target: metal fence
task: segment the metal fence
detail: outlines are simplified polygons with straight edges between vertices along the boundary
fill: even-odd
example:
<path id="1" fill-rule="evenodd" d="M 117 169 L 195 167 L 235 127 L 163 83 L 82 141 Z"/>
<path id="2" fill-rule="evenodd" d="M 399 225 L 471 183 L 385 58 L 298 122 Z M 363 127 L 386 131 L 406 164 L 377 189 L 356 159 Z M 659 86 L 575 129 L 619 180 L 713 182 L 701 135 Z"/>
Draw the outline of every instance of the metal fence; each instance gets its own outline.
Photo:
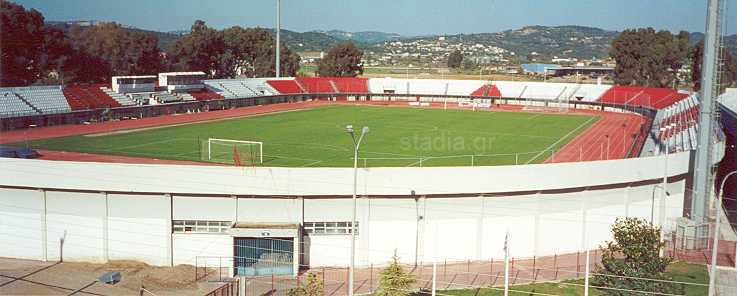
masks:
<path id="1" fill-rule="evenodd" d="M 236 296 L 240 295 L 240 278 L 233 278 L 214 290 L 204 295 L 206 296 Z"/>
<path id="2" fill-rule="evenodd" d="M 485 261 L 472 260 L 462 261 L 445 260 L 433 263 L 403 264 L 404 270 L 412 274 L 416 281 L 413 290 L 430 289 L 432 285 L 433 264 L 436 269 L 435 283 L 438 290 L 464 289 L 501 286 L 504 282 L 504 258 L 491 258 Z M 311 268 L 303 266 L 297 275 L 277 275 L 247 276 L 239 277 L 243 286 L 240 290 L 247 295 L 288 295 L 289 291 L 303 284 L 307 279 L 308 273 L 315 273 L 324 287 L 325 295 L 337 296 L 348 294 L 348 267 L 321 267 Z M 525 258 L 509 258 L 509 285 L 516 285 L 529 283 L 559 281 L 584 277 L 586 269 L 586 251 L 549 256 Z M 230 281 L 232 277 L 232 257 L 198 257 L 195 276 L 198 280 L 215 281 Z M 356 268 L 354 276 L 354 294 L 370 294 L 376 291 L 382 272 L 387 266 L 370 265 Z M 589 266 L 592 272 L 601 259 L 601 252 L 593 249 L 589 254 Z"/>
<path id="3" fill-rule="evenodd" d="M 704 264 L 711 264 L 713 248 L 713 235 L 707 235 L 702 236 L 692 235 L 684 236 L 673 232 L 667 236 L 664 248 L 664 254 L 676 260 Z M 734 257 L 737 256 L 737 242 L 728 240 L 721 239 L 718 244 L 717 251 L 717 266 L 737 268 L 737 262 Z"/>

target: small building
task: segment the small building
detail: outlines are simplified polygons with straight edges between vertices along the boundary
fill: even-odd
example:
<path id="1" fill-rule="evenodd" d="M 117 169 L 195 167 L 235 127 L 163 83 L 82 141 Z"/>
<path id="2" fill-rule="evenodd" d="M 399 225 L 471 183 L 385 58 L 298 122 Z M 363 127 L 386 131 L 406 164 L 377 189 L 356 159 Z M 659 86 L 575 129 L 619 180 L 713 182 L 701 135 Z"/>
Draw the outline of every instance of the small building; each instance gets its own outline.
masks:
<path id="1" fill-rule="evenodd" d="M 151 92 L 155 92 L 157 76 L 153 75 L 142 75 L 140 76 L 112 76 L 112 87 L 113 91 L 119 93 L 123 94 L 128 93 Z"/>
<path id="2" fill-rule="evenodd" d="M 614 76 L 614 67 L 594 66 L 582 66 L 564 67 L 560 67 L 555 68 L 552 73 L 550 72 L 553 76 L 561 76 L 580 75 L 584 75 L 593 77 L 606 76 Z"/>
<path id="3" fill-rule="evenodd" d="M 203 72 L 200 71 L 196 72 L 176 72 L 158 73 L 158 80 L 159 86 L 165 88 L 169 91 L 173 91 L 193 89 L 200 89 L 204 88 L 203 80 L 207 79 L 207 75 Z"/>
<path id="4" fill-rule="evenodd" d="M 544 74 L 547 70 L 548 74 L 549 72 L 561 66 L 554 64 L 532 63 L 528 63 L 530 64 L 521 64 L 521 67 L 524 73 L 529 74 L 539 74 L 541 75 Z"/>

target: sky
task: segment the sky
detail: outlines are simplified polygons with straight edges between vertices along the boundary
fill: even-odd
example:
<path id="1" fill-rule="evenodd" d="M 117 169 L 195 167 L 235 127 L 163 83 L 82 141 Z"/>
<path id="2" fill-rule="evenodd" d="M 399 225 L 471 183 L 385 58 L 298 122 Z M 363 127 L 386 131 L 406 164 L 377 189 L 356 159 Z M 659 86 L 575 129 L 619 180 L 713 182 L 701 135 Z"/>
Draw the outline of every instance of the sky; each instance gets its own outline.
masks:
<path id="1" fill-rule="evenodd" d="M 620 31 L 624 29 L 636 27 L 650 27 L 675 31 L 685 30 L 704 32 L 707 0 L 430 0 L 282 0 L 282 28 L 301 32 L 314 30 L 375 31 L 398 33 L 406 36 L 466 33 L 495 32 L 531 25 L 580 25 Z M 220 29 L 237 25 L 244 27 L 275 27 L 275 0 L 41 0 L 10 0 L 29 8 L 34 8 L 42 12 L 48 21 L 89 20 L 112 21 L 139 28 L 160 31 L 188 30 L 195 20 L 202 19 L 210 26 Z M 727 0 L 727 34 L 737 34 L 737 0 Z"/>

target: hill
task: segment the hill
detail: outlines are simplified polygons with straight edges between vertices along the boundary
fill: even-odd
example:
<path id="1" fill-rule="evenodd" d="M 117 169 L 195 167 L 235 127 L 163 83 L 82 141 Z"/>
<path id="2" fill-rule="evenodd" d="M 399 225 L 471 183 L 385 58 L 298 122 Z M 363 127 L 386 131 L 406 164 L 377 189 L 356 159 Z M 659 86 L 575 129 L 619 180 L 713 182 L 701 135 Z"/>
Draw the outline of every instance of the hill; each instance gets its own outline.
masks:
<path id="1" fill-rule="evenodd" d="M 389 53 L 393 51 L 387 44 L 395 41 L 406 42 L 421 42 L 432 43 L 443 37 L 448 45 L 457 45 L 461 44 L 470 46 L 480 44 L 489 47 L 498 47 L 513 53 L 523 61 L 535 52 L 541 60 L 555 56 L 567 58 L 589 59 L 593 57 L 602 58 L 608 56 L 611 42 L 620 32 L 582 26 L 528 26 L 523 28 L 493 33 L 483 33 L 444 35 L 432 35 L 417 37 L 405 37 L 398 34 L 374 31 L 352 32 L 336 30 L 299 32 L 281 29 L 281 38 L 290 48 L 298 52 L 309 51 L 324 51 L 337 44 L 344 41 L 354 41 L 360 48 L 378 53 Z M 167 32 L 160 32 L 127 27 L 131 30 L 154 34 L 159 38 L 159 48 L 165 50 L 171 42 L 187 34 L 187 30 L 182 30 Z M 73 25 L 94 25 L 98 21 L 77 21 L 73 22 L 48 22 L 46 23 L 66 31 Z M 724 37 L 725 45 L 733 55 L 737 56 L 737 34 Z M 704 38 L 704 33 L 694 32 L 690 35 L 693 44 Z M 274 30 L 269 28 L 273 35 Z"/>
<path id="2" fill-rule="evenodd" d="M 379 43 L 381 42 L 397 40 L 402 38 L 402 36 L 398 34 L 394 33 L 389 33 L 374 31 L 350 32 L 343 31 L 339 30 L 331 30 L 327 31 L 312 31 L 318 33 L 322 33 L 337 39 L 339 40 L 352 41 L 359 43 Z"/>

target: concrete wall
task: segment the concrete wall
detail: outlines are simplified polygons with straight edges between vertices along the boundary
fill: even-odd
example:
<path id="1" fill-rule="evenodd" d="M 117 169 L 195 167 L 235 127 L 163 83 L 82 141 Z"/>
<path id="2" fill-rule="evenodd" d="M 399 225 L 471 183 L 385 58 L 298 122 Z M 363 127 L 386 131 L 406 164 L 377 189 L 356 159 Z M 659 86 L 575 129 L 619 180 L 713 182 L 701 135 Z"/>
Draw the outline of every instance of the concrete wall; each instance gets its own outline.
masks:
<path id="1" fill-rule="evenodd" d="M 350 222 L 352 211 L 350 169 L 247 168 L 84 163 L 31 160 L 0 159 L 0 236 L 2 257 L 56 260 L 60 254 L 59 240 L 64 237 L 64 259 L 70 261 L 140 260 L 154 265 L 193 264 L 200 260 L 215 260 L 197 256 L 229 257 L 233 255 L 233 237 L 227 233 L 207 234 L 172 234 L 171 220 L 204 220 L 277 223 L 326 222 Z M 663 173 L 663 157 L 579 163 L 497 167 L 433 168 L 379 168 L 362 170 L 359 179 L 357 263 L 361 265 L 385 263 L 396 252 L 404 262 L 482 260 L 501 257 L 505 233 L 510 232 L 511 254 L 516 257 L 544 256 L 593 248 L 610 238 L 609 227 L 616 218 L 628 216 L 649 219 L 653 208 L 656 225 L 663 219 L 668 230 L 673 228 L 673 219 L 680 217 L 683 210 L 684 181 L 678 177 L 687 172 L 688 153 L 670 155 L 669 175 L 676 176 L 668 187 L 670 194 L 661 214 L 659 192 L 653 188 Z M 350 235 L 312 235 L 303 239 L 304 264 L 312 266 L 346 266 L 349 257 Z M 409 195 L 410 189 L 417 192 L 416 199 Z M 156 179 L 136 176 L 161 176 Z"/>

